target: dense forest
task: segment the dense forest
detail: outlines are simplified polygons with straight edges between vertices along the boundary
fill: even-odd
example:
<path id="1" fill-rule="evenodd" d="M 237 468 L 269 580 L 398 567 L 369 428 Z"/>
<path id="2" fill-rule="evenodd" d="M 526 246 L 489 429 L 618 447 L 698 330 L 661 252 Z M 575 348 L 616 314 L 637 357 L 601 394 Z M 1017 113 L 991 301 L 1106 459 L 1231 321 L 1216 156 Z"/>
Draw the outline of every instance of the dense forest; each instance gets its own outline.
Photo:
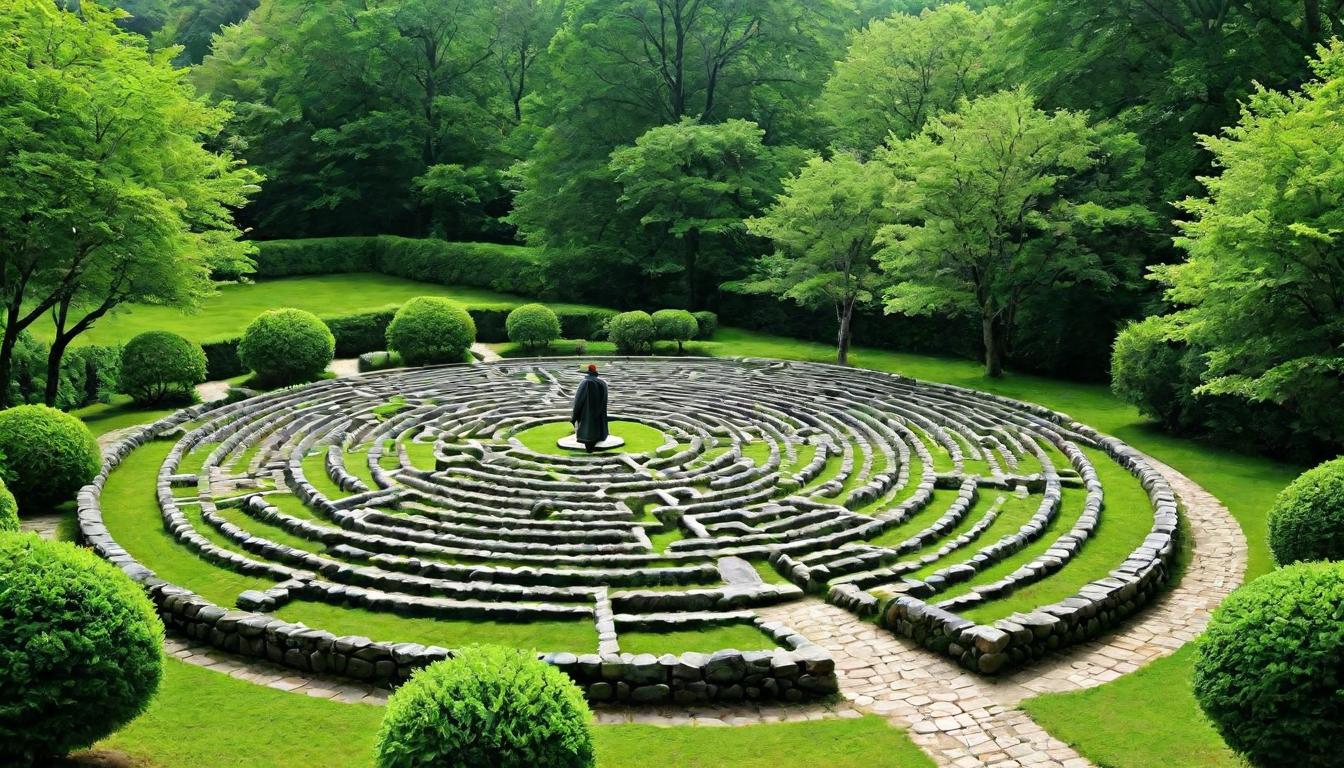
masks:
<path id="1" fill-rule="evenodd" d="M 1115 0 L 1015 0 L 949 4 L 901 0 L 123 0 L 115 22 L 152 60 L 181 74 L 179 97 L 198 101 L 200 150 L 219 162 L 240 163 L 203 206 L 228 206 L 249 241 L 375 234 L 535 246 L 544 256 L 546 294 L 622 307 L 675 306 L 723 311 L 734 324 L 835 341 L 841 361 L 851 342 L 980 357 L 992 377 L 1008 368 L 1113 382 L 1119 392 L 1173 430 L 1233 437 L 1269 450 L 1315 451 L 1344 443 L 1344 420 L 1321 407 L 1340 392 L 1341 261 L 1338 121 L 1329 116 L 1339 92 L 1344 0 Z"/>

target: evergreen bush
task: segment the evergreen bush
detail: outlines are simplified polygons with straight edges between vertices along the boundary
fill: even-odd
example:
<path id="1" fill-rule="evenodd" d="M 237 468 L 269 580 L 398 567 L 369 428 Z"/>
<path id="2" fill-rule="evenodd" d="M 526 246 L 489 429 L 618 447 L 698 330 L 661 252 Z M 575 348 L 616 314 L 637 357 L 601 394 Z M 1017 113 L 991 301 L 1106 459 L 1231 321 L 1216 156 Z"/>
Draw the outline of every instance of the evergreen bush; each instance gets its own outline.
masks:
<path id="1" fill-rule="evenodd" d="M 420 670 L 390 697 L 375 751 L 377 768 L 477 768 L 484 765 L 499 768 L 589 768 L 595 765 L 593 744 L 588 726 L 589 712 L 581 691 L 564 673 L 520 650 L 489 647 L 471 647 L 458 651 L 455 657 Z"/>
<path id="2" fill-rule="evenodd" d="M 450 300 L 438 297 L 418 297 L 409 301 L 398 310 L 387 330 L 386 338 L 389 350 L 399 355 L 407 366 L 414 366 L 462 362 L 476 339 L 476 327 L 470 313 Z"/>
<path id="3" fill-rule="evenodd" d="M 542 304 L 526 304 L 511 311 L 506 321 L 506 330 L 510 341 L 528 348 L 547 347 L 561 335 L 561 325 L 556 313 Z"/>
<path id="4" fill-rule="evenodd" d="M 710 311 L 698 311 L 693 314 L 697 323 L 697 339 L 704 340 L 712 339 L 717 331 L 719 323 L 718 315 Z"/>
<path id="5" fill-rule="evenodd" d="M 1269 543 L 1277 561 L 1284 565 L 1301 561 L 1344 560 L 1344 458 L 1337 458 L 1305 472 L 1279 494 L 1269 512 Z"/>
<path id="6" fill-rule="evenodd" d="M 167 331 L 149 331 L 135 336 L 122 350 L 120 366 L 120 389 L 140 405 L 154 405 L 169 400 L 194 401 L 194 386 L 206 380 L 207 366 L 206 356 L 200 345 Z"/>
<path id="7" fill-rule="evenodd" d="M 101 465 L 101 452 L 94 436 L 82 421 L 64 412 L 42 405 L 22 405 L 0 412 L 0 477 L 17 500 L 20 510 L 26 513 L 46 511 L 62 503 L 73 500 L 79 489 L 95 477 Z"/>
<path id="8" fill-rule="evenodd" d="M 626 354 L 645 354 L 651 351 L 656 335 L 653 319 L 648 313 L 641 311 L 633 311 L 619 314 L 609 320 L 606 330 L 607 338 L 616 345 L 619 352 Z"/>
<path id="9" fill-rule="evenodd" d="M 695 339 L 699 332 L 699 324 L 694 315 L 688 311 L 679 309 L 666 309 L 655 312 L 652 316 L 656 338 L 663 341 L 676 341 L 679 353 L 684 352 L 684 342 Z"/>
<path id="10" fill-rule="evenodd" d="M 0 534 L 20 532 L 21 528 L 18 513 L 18 505 L 14 495 L 0 482 Z"/>
<path id="11" fill-rule="evenodd" d="M 263 312 L 248 326 L 238 346 L 238 358 L 247 368 L 255 373 L 260 383 L 271 386 L 284 386 L 312 381 L 321 376 L 333 359 L 335 347 L 334 337 L 324 322 L 311 313 L 296 309 L 278 309 Z"/>

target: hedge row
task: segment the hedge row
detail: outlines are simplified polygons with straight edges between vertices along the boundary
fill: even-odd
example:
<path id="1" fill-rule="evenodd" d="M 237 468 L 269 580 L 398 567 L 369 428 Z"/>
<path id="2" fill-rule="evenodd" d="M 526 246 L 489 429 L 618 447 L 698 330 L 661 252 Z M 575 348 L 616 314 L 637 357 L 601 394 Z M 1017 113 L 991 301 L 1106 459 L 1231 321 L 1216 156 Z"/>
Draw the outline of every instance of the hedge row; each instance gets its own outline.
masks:
<path id="1" fill-rule="evenodd" d="M 538 249 L 500 244 L 451 242 L 433 239 L 413 239 L 391 236 L 371 236 L 269 241 L 258 242 L 255 277 L 270 278 L 357 272 L 375 272 L 434 284 L 475 287 L 528 296 L 540 296 L 544 289 L 543 263 Z"/>
<path id="2" fill-rule="evenodd" d="M 323 318 L 335 338 L 337 358 L 351 358 L 370 352 L 382 351 L 387 348 L 386 330 L 399 307 L 392 306 L 361 313 Z M 231 338 L 203 344 L 207 359 L 208 379 L 215 380 L 231 378 L 248 373 L 247 367 L 242 364 L 237 349 L 241 338 Z M 614 312 L 609 310 L 560 310 L 556 313 L 560 319 L 563 337 L 570 339 L 591 339 L 597 336 Z M 477 341 L 490 344 L 507 342 L 506 320 L 512 308 L 467 308 L 477 328 Z"/>

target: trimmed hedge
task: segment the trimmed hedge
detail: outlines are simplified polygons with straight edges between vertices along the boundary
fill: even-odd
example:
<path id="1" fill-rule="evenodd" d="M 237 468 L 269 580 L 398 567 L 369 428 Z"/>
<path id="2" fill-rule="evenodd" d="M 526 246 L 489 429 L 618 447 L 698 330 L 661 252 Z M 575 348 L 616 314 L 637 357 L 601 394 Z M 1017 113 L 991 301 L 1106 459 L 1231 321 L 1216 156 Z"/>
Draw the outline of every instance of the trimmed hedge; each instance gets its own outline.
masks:
<path id="1" fill-rule="evenodd" d="M 1269 513 L 1269 543 L 1277 561 L 1283 565 L 1301 561 L 1344 560 L 1344 457 L 1320 465 L 1302 474 L 1278 495 Z"/>
<path id="2" fill-rule="evenodd" d="M 624 354 L 644 354 L 651 351 L 656 335 L 653 318 L 647 313 L 642 311 L 632 311 L 619 314 L 610 320 L 607 326 L 607 335 L 610 341 L 616 344 L 618 351 Z"/>
<path id="3" fill-rule="evenodd" d="M 240 361 L 263 382 L 270 385 L 290 385 L 314 380 L 322 374 L 333 359 L 335 346 L 334 337 L 323 321 L 311 313 L 296 309 L 279 309 L 263 312 L 248 326 L 237 348 Z"/>
<path id="4" fill-rule="evenodd" d="M 163 667 L 163 628 L 147 595 L 129 577 L 91 552 L 65 543 L 46 541 L 34 535 L 0 534 L 0 764 L 24 766 L 91 745 L 129 722 L 145 710 L 161 682 Z"/>
<path id="5" fill-rule="evenodd" d="M 0 481 L 0 534 L 19 532 L 21 528 L 18 513 L 18 504 L 12 493 Z"/>
<path id="6" fill-rule="evenodd" d="M 207 364 L 206 357 L 201 347 L 176 334 L 166 331 L 148 331 L 135 336 L 122 350 L 121 363 L 120 389 L 140 405 L 154 405 L 169 399 L 195 400 L 193 386 L 206 380 Z"/>
<path id="7" fill-rule="evenodd" d="M 528 296 L 538 296 L 544 292 L 543 263 L 538 249 L 488 243 L 465 243 L 428 239 L 414 239 L 391 236 L 321 238 L 259 242 L 256 258 L 256 276 L 266 278 L 335 273 L 374 272 L 442 285 L 469 286 Z"/>
<path id="8" fill-rule="evenodd" d="M 465 647 L 452 657 L 418 671 L 389 698 L 375 751 L 377 768 L 474 768 L 481 765 L 502 768 L 590 768 L 595 765 L 595 752 L 588 724 L 590 714 L 580 689 L 562 672 L 521 650 L 491 647 Z"/>
<path id="9" fill-rule="evenodd" d="M 1229 746 L 1262 768 L 1333 768 L 1339 765 L 1340 744 L 1344 744 L 1344 563 L 1312 563 L 1289 566 L 1264 576 L 1236 591 L 1217 609 L 1199 645 L 1193 680 L 1196 698 Z"/>
<path id="10" fill-rule="evenodd" d="M 77 418 L 59 410 L 42 405 L 23 405 L 0 411 L 0 457 L 0 477 L 15 497 L 21 510 L 27 513 L 42 512 L 74 499 L 77 492 L 95 477 L 101 465 L 101 451 L 89 428 Z"/>
<path id="11" fill-rule="evenodd" d="M 654 312 L 652 318 L 654 324 L 656 339 L 664 341 L 676 341 L 679 353 L 683 351 L 684 343 L 695 339 L 699 332 L 699 325 L 695 316 L 688 311 L 679 309 L 665 309 Z"/>
<path id="12" fill-rule="evenodd" d="M 447 299 L 439 297 L 418 297 L 409 301 L 398 310 L 386 332 L 388 350 L 400 356 L 409 366 L 413 366 L 463 362 L 467 352 L 476 340 L 476 329 L 473 319 L 462 307 Z"/>
<path id="13" fill-rule="evenodd" d="M 510 342 L 522 344 L 527 347 L 544 347 L 561 337 L 561 327 L 557 315 L 547 306 L 540 304 L 528 304 L 514 309 L 506 318 L 506 331 Z"/>
<path id="14" fill-rule="evenodd" d="M 719 324 L 718 314 L 710 311 L 699 311 L 692 313 L 697 323 L 697 334 L 696 338 L 700 340 L 707 340 L 712 339 L 717 331 Z"/>

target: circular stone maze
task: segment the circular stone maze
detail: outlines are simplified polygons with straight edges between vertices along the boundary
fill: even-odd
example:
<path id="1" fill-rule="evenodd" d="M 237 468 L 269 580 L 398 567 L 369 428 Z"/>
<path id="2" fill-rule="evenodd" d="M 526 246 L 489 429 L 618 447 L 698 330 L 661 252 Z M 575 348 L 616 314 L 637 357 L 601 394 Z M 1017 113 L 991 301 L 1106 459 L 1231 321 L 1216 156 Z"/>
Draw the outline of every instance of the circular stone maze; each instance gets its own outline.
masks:
<path id="1" fill-rule="evenodd" d="M 389 371 L 276 392 L 231 404 L 188 408 L 109 447 L 102 475 L 79 496 L 82 539 L 146 586 L 170 630 L 226 650 L 316 672 L 392 684 L 463 644 L 487 641 L 534 648 L 573 677 L 593 700 L 682 703 L 753 698 L 799 701 L 836 691 L 835 666 L 826 651 L 789 628 L 757 617 L 756 609 L 815 594 L 984 674 L 996 673 L 1103 632 L 1163 588 L 1176 555 L 1177 509 L 1171 489 L 1135 450 L 1047 409 L 968 390 L 835 366 L 763 360 L 615 359 L 605 361 L 614 431 L 628 440 L 622 451 L 589 455 L 559 449 L 582 367 L 570 358 Z"/>

